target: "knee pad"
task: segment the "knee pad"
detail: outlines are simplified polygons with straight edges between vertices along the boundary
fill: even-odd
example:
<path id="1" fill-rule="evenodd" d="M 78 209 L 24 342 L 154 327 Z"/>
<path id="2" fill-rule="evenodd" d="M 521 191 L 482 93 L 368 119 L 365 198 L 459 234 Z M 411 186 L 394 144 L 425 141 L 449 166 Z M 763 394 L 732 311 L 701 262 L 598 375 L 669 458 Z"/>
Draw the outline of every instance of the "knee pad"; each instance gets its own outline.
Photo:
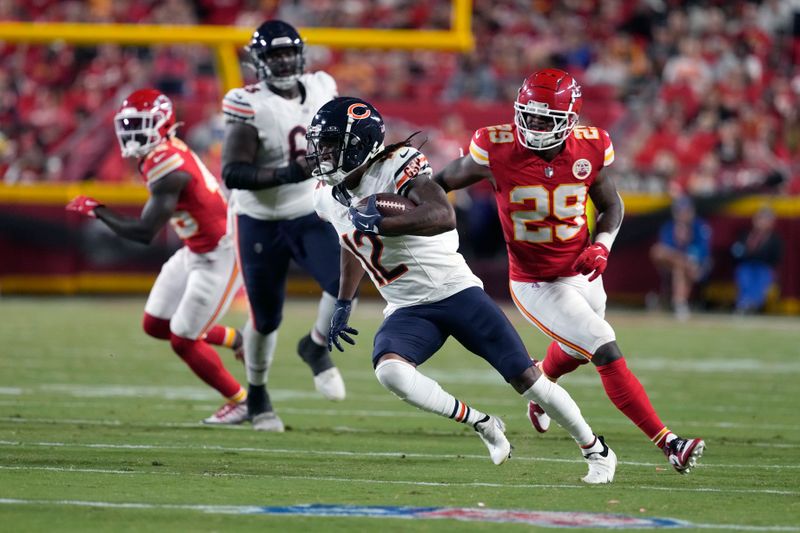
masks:
<path id="1" fill-rule="evenodd" d="M 410 364 L 394 359 L 388 359 L 378 364 L 375 370 L 375 374 L 379 382 L 387 389 L 396 395 L 400 398 L 405 400 L 412 391 L 415 379 L 416 369 Z"/>
<path id="2" fill-rule="evenodd" d="M 612 341 L 603 345 L 595 351 L 592 361 L 596 366 L 604 366 L 624 357 L 615 341 Z"/>
<path id="3" fill-rule="evenodd" d="M 170 339 L 171 332 L 170 331 L 170 324 L 169 320 L 158 318 L 147 313 L 145 313 L 143 318 L 142 327 L 146 334 L 152 337 L 159 339 L 166 340 Z"/>

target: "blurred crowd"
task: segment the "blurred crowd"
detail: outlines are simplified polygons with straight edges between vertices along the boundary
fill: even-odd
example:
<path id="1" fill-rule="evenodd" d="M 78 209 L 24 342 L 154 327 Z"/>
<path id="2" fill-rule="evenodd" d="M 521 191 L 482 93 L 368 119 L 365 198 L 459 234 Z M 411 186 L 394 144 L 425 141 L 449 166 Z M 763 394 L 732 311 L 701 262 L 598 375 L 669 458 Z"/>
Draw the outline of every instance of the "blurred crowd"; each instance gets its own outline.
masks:
<path id="1" fill-rule="evenodd" d="M 477 45 L 470 54 L 418 51 L 331 50 L 319 47 L 309 49 L 310 68 L 327 70 L 338 80 L 340 92 L 382 102 L 419 103 L 451 111 L 429 116 L 427 124 L 415 124 L 398 116 L 398 133 L 424 128 L 432 161 L 441 164 L 458 155 L 458 148 L 468 143 L 473 123 L 452 104 L 465 101 L 498 109 L 498 121 L 508 121 L 518 86 L 528 73 L 548 65 L 566 69 L 582 83 L 586 100 L 583 120 L 610 130 L 618 154 L 614 173 L 622 190 L 700 196 L 758 187 L 767 182 L 786 193 L 800 194 L 800 7 L 790 0 L 735 1 L 619 0 L 477 0 L 473 2 L 473 28 Z M 223 125 L 219 112 L 220 91 L 213 50 L 198 46 L 123 47 L 111 44 L 80 48 L 56 41 L 48 45 L 0 44 L 0 175 L 5 183 L 98 179 L 116 181 L 131 179 L 135 174 L 116 153 L 110 118 L 126 91 L 151 84 L 175 99 L 180 118 L 187 123 L 181 134 L 208 159 L 213 170 L 218 159 Z M 267 18 L 280 18 L 299 26 L 441 29 L 450 27 L 450 2 L 417 0 L 168 0 L 164 1 L 132 0 L 0 0 L 0 21 L 22 21 L 176 24 L 230 24 L 253 28 Z"/>

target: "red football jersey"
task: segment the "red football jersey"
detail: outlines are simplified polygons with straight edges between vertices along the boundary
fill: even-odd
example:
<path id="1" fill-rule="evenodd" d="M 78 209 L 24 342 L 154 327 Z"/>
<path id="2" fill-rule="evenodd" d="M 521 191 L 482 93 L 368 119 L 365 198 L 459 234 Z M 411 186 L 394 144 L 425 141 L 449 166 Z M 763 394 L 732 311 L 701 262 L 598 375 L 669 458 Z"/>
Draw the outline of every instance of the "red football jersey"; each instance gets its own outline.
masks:
<path id="1" fill-rule="evenodd" d="M 192 178 L 180 193 L 175 212 L 169 221 L 176 233 L 194 253 L 205 253 L 214 249 L 222 237 L 226 234 L 227 220 L 227 203 L 216 177 L 211 174 L 199 158 L 179 139 L 173 137 L 164 141 L 151 151 L 140 164 L 140 170 L 148 186 L 172 172 L 180 170 L 189 174 Z"/>
<path id="2" fill-rule="evenodd" d="M 510 280 L 523 282 L 552 280 L 557 277 L 576 275 L 570 266 L 582 250 L 588 245 L 589 234 L 586 222 L 586 206 L 588 191 L 601 169 L 614 161 L 614 150 L 608 133 L 600 128 L 578 126 L 566 140 L 564 150 L 549 163 L 518 142 L 516 126 L 507 124 L 478 129 L 473 136 L 470 145 L 470 155 L 476 163 L 490 168 L 493 176 L 495 197 L 508 251 Z"/>

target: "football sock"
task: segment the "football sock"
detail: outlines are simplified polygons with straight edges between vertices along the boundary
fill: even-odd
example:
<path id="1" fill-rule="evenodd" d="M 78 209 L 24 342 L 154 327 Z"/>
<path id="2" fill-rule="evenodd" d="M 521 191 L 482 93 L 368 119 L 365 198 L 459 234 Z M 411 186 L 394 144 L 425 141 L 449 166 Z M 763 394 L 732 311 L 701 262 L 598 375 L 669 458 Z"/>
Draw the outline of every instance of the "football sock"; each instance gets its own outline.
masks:
<path id="1" fill-rule="evenodd" d="M 567 354 L 556 341 L 552 341 L 548 347 L 546 356 L 541 365 L 541 369 L 547 377 L 554 381 L 563 375 L 572 372 L 581 365 L 588 363 L 590 361 L 584 358 L 578 359 Z"/>
<path id="2" fill-rule="evenodd" d="M 415 367 L 407 363 L 394 359 L 390 359 L 379 363 L 375 370 L 375 374 L 382 385 L 404 401 L 422 410 L 455 420 L 462 423 L 473 425 L 488 418 L 486 414 L 479 411 L 458 400 L 450 394 L 443 390 L 438 383 L 417 371 Z"/>
<path id="3" fill-rule="evenodd" d="M 146 313 L 145 312 L 143 319 L 143 328 L 146 334 L 155 338 L 165 340 L 169 340 L 171 335 L 170 328 L 170 321 L 165 319 L 159 318 Z"/>
<path id="4" fill-rule="evenodd" d="M 586 456 L 592 453 L 599 452 L 603 452 L 603 445 L 601 441 L 595 436 L 593 442 L 585 445 L 581 445 L 580 447 L 584 456 Z"/>
<path id="5" fill-rule="evenodd" d="M 336 298 L 324 291 L 319 301 L 317 317 L 314 326 L 310 332 L 312 340 L 318 345 L 327 347 L 327 336 L 330 328 L 331 318 L 333 314 L 335 306 Z"/>
<path id="6" fill-rule="evenodd" d="M 236 338 L 236 332 L 235 328 L 218 325 L 214 325 L 207 331 L 203 340 L 213 345 L 222 346 L 229 348 L 232 348 Z"/>
<path id="7" fill-rule="evenodd" d="M 567 431 L 580 446 L 592 444 L 595 437 L 590 427 L 583 417 L 578 406 L 567 392 L 563 388 L 547 379 L 539 378 L 529 389 L 522 393 L 523 397 L 536 403 L 543 408 L 548 415 Z"/>
<path id="8" fill-rule="evenodd" d="M 170 342 L 173 349 L 187 364 L 195 374 L 225 397 L 233 401 L 244 399 L 244 392 L 237 381 L 224 367 L 217 353 L 210 345 L 203 341 L 197 341 L 185 338 L 172 334 L 170 338 Z"/>
<path id="9" fill-rule="evenodd" d="M 250 320 L 248 320 L 243 330 L 244 346 L 244 355 L 247 379 L 249 384 L 258 385 L 266 384 L 268 371 L 273 359 L 278 336 L 278 330 L 273 331 L 267 335 L 262 334 L 255 330 Z"/>
<path id="10" fill-rule="evenodd" d="M 620 358 L 610 363 L 596 367 L 600 375 L 602 383 L 607 395 L 614 405 L 621 411 L 658 446 L 663 447 L 669 431 L 661 421 L 651 404 L 649 399 L 641 383 L 628 368 L 624 358 Z"/>
<path id="11" fill-rule="evenodd" d="M 247 402 L 248 412 L 251 416 L 273 410 L 268 391 L 266 389 L 266 385 L 257 385 L 249 384 L 248 389 Z"/>

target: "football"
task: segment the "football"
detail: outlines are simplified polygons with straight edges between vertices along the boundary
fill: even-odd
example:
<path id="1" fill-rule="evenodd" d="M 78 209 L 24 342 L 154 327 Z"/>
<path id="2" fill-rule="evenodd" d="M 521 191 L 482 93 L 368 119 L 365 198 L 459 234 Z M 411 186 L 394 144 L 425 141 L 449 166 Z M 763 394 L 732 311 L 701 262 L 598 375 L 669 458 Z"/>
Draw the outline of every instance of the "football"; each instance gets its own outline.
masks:
<path id="1" fill-rule="evenodd" d="M 397 194 L 389 193 L 378 193 L 374 195 L 376 199 L 376 206 L 380 214 L 385 217 L 390 217 L 403 214 L 415 208 L 416 204 L 408 198 Z M 358 203 L 357 208 L 360 210 L 366 206 L 370 197 L 366 197 Z"/>

